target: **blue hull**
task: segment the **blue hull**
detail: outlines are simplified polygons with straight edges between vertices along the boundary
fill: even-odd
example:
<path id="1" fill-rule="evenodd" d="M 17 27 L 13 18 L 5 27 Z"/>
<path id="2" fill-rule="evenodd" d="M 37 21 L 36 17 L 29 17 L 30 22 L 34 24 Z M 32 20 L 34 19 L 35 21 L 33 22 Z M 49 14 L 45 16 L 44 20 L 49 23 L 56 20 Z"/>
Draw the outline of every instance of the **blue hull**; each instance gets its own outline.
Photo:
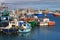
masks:
<path id="1" fill-rule="evenodd" d="M 5 27 L 9 25 L 9 22 L 0 22 L 0 27 Z"/>
<path id="2" fill-rule="evenodd" d="M 41 17 L 45 17 L 45 14 L 33 14 L 39 18 Z M 50 14 L 47 14 L 47 17 L 49 17 L 53 16 L 51 12 Z"/>
<path id="3" fill-rule="evenodd" d="M 54 16 L 51 14 L 47 14 L 47 18 L 48 17 Z"/>
<path id="4" fill-rule="evenodd" d="M 39 18 L 42 17 L 44 17 L 44 14 L 33 14 Z"/>
<path id="5" fill-rule="evenodd" d="M 18 31 L 17 29 L 3 29 L 3 32 L 6 33 L 14 33 Z"/>

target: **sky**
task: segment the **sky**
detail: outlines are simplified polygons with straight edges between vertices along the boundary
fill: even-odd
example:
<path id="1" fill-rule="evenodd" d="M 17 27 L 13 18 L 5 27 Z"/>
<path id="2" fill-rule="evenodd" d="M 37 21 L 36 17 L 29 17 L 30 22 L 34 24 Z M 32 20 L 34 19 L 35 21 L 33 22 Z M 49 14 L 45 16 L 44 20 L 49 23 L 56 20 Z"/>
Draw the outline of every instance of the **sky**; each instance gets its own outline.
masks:
<path id="1" fill-rule="evenodd" d="M 48 8 L 56 10 L 54 9 L 60 9 L 60 0 L 0 0 L 0 3 L 3 2 L 7 3 L 7 6 L 10 8 L 8 9 L 12 9 L 23 8 L 30 8 L 43 9 Z M 9 3 L 13 3 L 13 6 L 12 4 L 8 4 Z M 32 2 L 31 3 L 31 1 L 32 1 Z M 16 4 L 15 5 L 15 3 L 16 3 Z"/>
<path id="2" fill-rule="evenodd" d="M 31 1 L 41 1 L 39 0 L 0 0 L 0 2 L 7 2 L 12 3 L 10 2 L 15 2 L 26 1 L 24 2 Z"/>
<path id="3" fill-rule="evenodd" d="M 60 2 L 60 0 L 0 0 L 0 2 L 4 2 L 8 3 L 6 2 L 10 3 L 19 2 L 23 1 L 26 2 L 31 1 L 35 1 L 46 2 Z"/>

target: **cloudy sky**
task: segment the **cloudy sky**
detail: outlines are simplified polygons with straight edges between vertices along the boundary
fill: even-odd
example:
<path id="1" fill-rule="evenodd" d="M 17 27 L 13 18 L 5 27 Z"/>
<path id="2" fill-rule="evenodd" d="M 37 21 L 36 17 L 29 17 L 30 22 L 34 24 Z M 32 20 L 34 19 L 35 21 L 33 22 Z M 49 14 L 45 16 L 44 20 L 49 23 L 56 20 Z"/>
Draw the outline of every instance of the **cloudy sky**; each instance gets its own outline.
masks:
<path id="1" fill-rule="evenodd" d="M 30 1 L 35 1 L 46 2 L 60 2 L 60 0 L 0 0 L 0 2 L 7 2 L 5 3 L 9 2 L 8 3 L 14 2 L 18 2 L 25 1 L 23 2 Z"/>
<path id="2" fill-rule="evenodd" d="M 41 1 L 39 0 L 0 0 L 0 2 L 14 2 L 25 1 L 25 2 L 28 1 Z"/>

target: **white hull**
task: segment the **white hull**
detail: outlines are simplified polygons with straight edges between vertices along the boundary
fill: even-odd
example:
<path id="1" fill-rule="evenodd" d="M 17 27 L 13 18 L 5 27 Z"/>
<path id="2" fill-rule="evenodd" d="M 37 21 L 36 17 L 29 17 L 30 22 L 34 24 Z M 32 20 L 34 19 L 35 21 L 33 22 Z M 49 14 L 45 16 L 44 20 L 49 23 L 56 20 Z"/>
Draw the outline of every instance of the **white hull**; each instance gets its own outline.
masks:
<path id="1" fill-rule="evenodd" d="M 48 23 L 43 23 L 45 22 L 41 23 L 40 22 L 40 26 L 48 26 Z"/>
<path id="2" fill-rule="evenodd" d="M 30 32 L 32 30 L 30 29 L 25 29 L 22 31 L 23 30 L 19 30 L 19 32 Z"/>

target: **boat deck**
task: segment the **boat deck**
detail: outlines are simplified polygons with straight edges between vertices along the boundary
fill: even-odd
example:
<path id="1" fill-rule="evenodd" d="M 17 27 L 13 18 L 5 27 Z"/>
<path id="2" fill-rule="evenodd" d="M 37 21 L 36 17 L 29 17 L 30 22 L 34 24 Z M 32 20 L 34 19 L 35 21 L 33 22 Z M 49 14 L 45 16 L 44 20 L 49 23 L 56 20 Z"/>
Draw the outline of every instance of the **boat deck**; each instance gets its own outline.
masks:
<path id="1" fill-rule="evenodd" d="M 5 27 L 0 27 L 0 29 L 8 29 L 12 28 L 12 26 L 9 26 Z"/>

